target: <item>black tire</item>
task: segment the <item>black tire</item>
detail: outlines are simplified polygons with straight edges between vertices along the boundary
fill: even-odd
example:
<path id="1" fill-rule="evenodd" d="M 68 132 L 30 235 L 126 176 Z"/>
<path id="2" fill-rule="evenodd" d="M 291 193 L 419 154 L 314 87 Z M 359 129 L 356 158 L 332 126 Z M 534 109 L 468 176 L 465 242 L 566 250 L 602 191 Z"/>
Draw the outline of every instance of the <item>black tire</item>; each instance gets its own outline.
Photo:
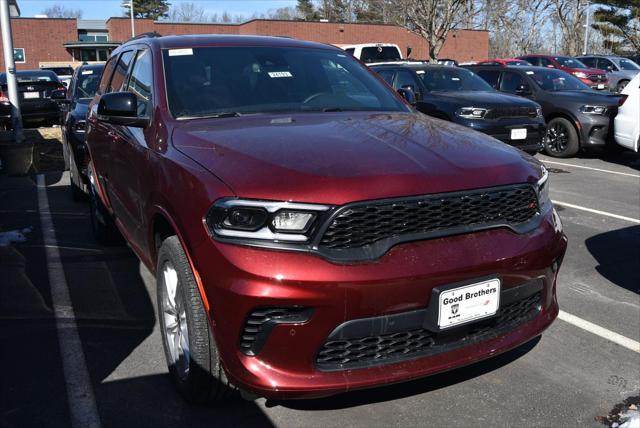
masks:
<path id="1" fill-rule="evenodd" d="M 545 152 L 549 155 L 554 157 L 565 158 L 572 157 L 579 151 L 580 147 L 579 138 L 576 129 L 570 121 L 561 117 L 557 117 L 548 122 L 547 129 L 544 145 Z"/>
<path id="2" fill-rule="evenodd" d="M 156 272 L 158 316 L 165 355 L 171 376 L 179 391 L 186 401 L 195 404 L 214 404 L 222 402 L 234 395 L 235 389 L 229 382 L 224 371 L 195 279 L 186 255 L 177 237 L 171 236 L 163 241 L 159 251 Z M 177 275 L 177 283 L 174 301 L 176 308 L 182 308 L 177 302 L 182 301 L 187 326 L 189 351 L 187 357 L 182 359 L 174 358 L 170 348 L 165 316 L 165 309 L 170 303 L 164 302 L 168 292 L 165 283 L 165 271 L 172 268 Z M 181 331 L 183 320 L 178 322 L 175 331 Z M 176 314 L 176 319 L 183 319 Z M 175 313 L 181 313 L 179 309 Z"/>
<path id="3" fill-rule="evenodd" d="M 72 200 L 77 202 L 81 201 L 85 201 L 87 199 L 88 193 L 86 186 L 83 181 L 82 177 L 78 176 L 78 170 L 77 165 L 74 158 L 70 158 L 69 171 L 70 187 L 70 191 Z"/>
<path id="4" fill-rule="evenodd" d="M 97 194 L 96 189 L 91 185 L 89 189 L 90 213 L 91 223 L 93 234 L 97 242 L 101 244 L 113 244 L 122 242 L 122 237 L 111 216 Z"/>
<path id="5" fill-rule="evenodd" d="M 62 145 L 62 149 L 64 161 L 64 170 L 66 171 L 70 170 L 70 158 L 71 154 L 67 143 L 63 142 Z"/>
<path id="6" fill-rule="evenodd" d="M 616 93 L 620 94 L 624 89 L 629 82 L 629 80 L 622 80 L 618 82 L 616 86 Z"/>

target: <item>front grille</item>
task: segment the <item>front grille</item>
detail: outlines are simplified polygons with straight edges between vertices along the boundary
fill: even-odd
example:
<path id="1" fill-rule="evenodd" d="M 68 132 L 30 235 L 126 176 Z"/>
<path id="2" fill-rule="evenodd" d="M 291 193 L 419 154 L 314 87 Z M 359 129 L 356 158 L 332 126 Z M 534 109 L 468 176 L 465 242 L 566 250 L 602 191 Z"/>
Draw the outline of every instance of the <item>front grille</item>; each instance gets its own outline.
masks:
<path id="1" fill-rule="evenodd" d="M 594 82 L 603 82 L 607 80 L 607 78 L 605 74 L 591 74 L 593 75 L 588 75 L 588 79 Z"/>
<path id="2" fill-rule="evenodd" d="M 488 111 L 485 116 L 485 119 L 517 118 L 522 117 L 537 117 L 537 112 L 535 107 L 501 107 L 497 108 L 494 108 Z"/>
<path id="3" fill-rule="evenodd" d="M 326 342 L 322 347 L 316 358 L 316 365 L 319 369 L 328 371 L 371 366 L 406 360 L 440 353 L 494 338 L 511 330 L 533 319 L 540 312 L 542 300 L 542 292 L 538 292 L 530 296 L 516 302 L 501 307 L 495 317 L 475 323 L 439 333 L 434 333 L 422 328 L 382 335 L 335 340 Z"/>
<path id="4" fill-rule="evenodd" d="M 470 191 L 382 201 L 378 202 L 374 201 L 348 206 L 336 215 L 322 236 L 319 247 L 326 249 L 351 249 L 365 247 L 384 239 L 440 232 L 487 227 L 493 225 L 517 225 L 529 221 L 538 211 L 537 196 L 532 186 L 525 184 L 491 189 L 479 189 Z"/>

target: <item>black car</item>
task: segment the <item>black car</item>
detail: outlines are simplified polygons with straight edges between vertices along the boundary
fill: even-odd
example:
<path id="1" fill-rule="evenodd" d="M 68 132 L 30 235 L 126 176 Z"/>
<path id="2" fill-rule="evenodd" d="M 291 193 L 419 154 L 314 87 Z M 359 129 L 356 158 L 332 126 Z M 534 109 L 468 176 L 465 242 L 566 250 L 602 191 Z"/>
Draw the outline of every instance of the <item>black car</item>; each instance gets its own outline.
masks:
<path id="1" fill-rule="evenodd" d="M 60 111 L 57 103 L 50 97 L 56 90 L 66 90 L 55 73 L 47 70 L 16 71 L 18 94 L 23 124 L 25 127 L 38 126 L 50 126 L 59 123 Z M 0 73 L 0 125 L 5 129 L 11 128 L 11 105 L 8 98 L 6 73 Z"/>
<path id="2" fill-rule="evenodd" d="M 619 96 L 594 90 L 575 77 L 561 70 L 539 67 L 511 67 L 503 68 L 476 66 L 468 66 L 494 88 L 507 93 L 518 95 L 534 100 L 542 106 L 544 116 L 547 122 L 548 129 L 545 141 L 545 152 L 551 156 L 568 157 L 575 155 L 580 149 L 603 147 L 612 140 L 613 128 L 613 120 L 618 111 Z"/>
<path id="3" fill-rule="evenodd" d="M 546 128 L 539 104 L 518 97 L 502 94 L 491 87 L 479 77 L 467 70 L 454 66 L 432 65 L 421 63 L 375 65 L 370 67 L 396 89 L 409 89 L 415 94 L 417 110 L 428 115 L 457 123 L 487 134 L 501 141 L 521 149 L 529 153 L 535 153 L 541 150 Z"/>
<path id="4" fill-rule="evenodd" d="M 79 199 L 87 193 L 87 189 L 85 169 L 85 136 L 86 120 L 89 104 L 97 90 L 104 67 L 103 63 L 79 66 L 73 75 L 68 89 L 66 102 L 63 104 L 62 135 L 65 164 L 70 173 L 72 195 L 75 200 Z"/>

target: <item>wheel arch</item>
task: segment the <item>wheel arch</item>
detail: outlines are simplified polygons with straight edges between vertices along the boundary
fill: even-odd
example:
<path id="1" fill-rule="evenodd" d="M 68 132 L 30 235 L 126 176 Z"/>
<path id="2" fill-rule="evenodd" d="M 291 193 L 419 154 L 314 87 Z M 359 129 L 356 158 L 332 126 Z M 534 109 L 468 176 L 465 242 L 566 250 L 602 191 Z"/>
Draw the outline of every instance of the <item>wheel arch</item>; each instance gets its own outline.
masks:
<path id="1" fill-rule="evenodd" d="M 548 130 L 548 125 L 551 120 L 558 118 L 563 118 L 569 121 L 573 126 L 577 133 L 579 146 L 582 147 L 583 143 L 582 132 L 582 128 L 579 122 L 570 114 L 566 112 L 559 111 L 555 111 L 547 116 L 545 116 L 546 125 Z"/>

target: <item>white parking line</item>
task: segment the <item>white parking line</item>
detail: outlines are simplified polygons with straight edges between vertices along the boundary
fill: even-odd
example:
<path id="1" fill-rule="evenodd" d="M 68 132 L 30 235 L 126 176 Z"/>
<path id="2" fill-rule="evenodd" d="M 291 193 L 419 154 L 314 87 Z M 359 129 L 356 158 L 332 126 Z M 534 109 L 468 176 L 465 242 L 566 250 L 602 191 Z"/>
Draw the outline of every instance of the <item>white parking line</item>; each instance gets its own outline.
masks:
<path id="1" fill-rule="evenodd" d="M 80 337 L 78 331 L 73 308 L 56 238 L 51 214 L 49 208 L 49 204 L 44 176 L 38 175 L 37 180 L 38 204 L 49 279 L 52 303 L 62 363 L 71 421 L 71 425 L 75 428 L 81 428 L 88 427 L 97 428 L 101 425 Z"/>
<path id="2" fill-rule="evenodd" d="M 541 161 L 546 164 L 546 163 L 564 166 L 584 169 L 613 174 L 632 177 L 636 178 L 640 178 L 640 174 L 627 173 L 616 171 L 603 169 L 572 164 L 546 160 Z"/>
<path id="3" fill-rule="evenodd" d="M 631 339 L 590 322 L 576 316 L 560 310 L 558 318 L 577 327 L 617 344 L 637 353 L 640 353 L 640 342 Z"/>
<path id="4" fill-rule="evenodd" d="M 593 213 L 618 219 L 626 221 L 633 223 L 640 224 L 640 219 L 633 218 L 619 215 L 612 213 L 598 210 L 590 208 L 555 200 L 552 200 L 553 203 L 557 205 L 575 209 Z"/>

